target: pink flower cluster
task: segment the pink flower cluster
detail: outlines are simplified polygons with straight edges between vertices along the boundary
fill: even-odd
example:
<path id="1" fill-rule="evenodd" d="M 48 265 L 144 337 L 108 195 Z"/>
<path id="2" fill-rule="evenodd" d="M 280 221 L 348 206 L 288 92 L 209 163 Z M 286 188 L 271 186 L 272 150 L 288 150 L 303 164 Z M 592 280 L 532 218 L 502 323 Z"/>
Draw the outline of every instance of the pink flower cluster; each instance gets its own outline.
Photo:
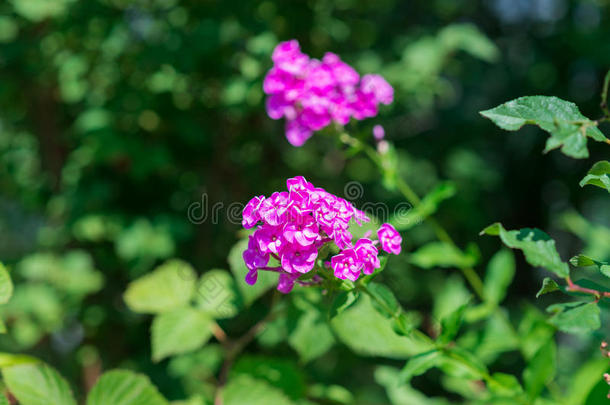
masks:
<path id="1" fill-rule="evenodd" d="M 272 55 L 274 66 L 266 75 L 263 85 L 264 92 L 269 95 L 267 102 L 267 113 L 273 119 L 286 118 L 286 137 L 293 146 L 301 146 L 315 131 L 320 130 L 333 122 L 346 125 L 352 117 L 359 120 L 377 115 L 379 104 L 390 104 L 393 100 L 393 89 L 380 75 L 368 74 L 362 77 L 350 66 L 341 60 L 336 54 L 327 52 L 321 60 L 314 59 L 301 52 L 297 39 L 278 44 Z"/>
<path id="2" fill-rule="evenodd" d="M 372 240 L 367 237 L 361 238 L 353 245 L 349 226 L 352 219 L 360 225 L 369 221 L 368 217 L 349 202 L 309 183 L 303 176 L 287 179 L 287 191 L 273 193 L 270 197 L 258 196 L 249 201 L 243 211 L 243 225 L 246 229 L 257 228 L 249 238 L 248 248 L 243 252 L 243 258 L 249 271 L 246 276 L 246 282 L 252 285 L 256 282 L 259 269 L 279 272 L 278 290 L 284 293 L 290 292 L 298 278 L 314 269 L 321 247 L 332 242 L 341 251 L 327 262 L 337 278 L 356 281 L 362 273 L 371 274 L 380 266 L 378 244 L 388 253 L 399 254 L 401 250 L 401 235 L 389 224 L 383 224 L 378 231 L 379 240 Z M 280 265 L 273 267 L 267 266 L 271 257 L 275 258 Z"/>

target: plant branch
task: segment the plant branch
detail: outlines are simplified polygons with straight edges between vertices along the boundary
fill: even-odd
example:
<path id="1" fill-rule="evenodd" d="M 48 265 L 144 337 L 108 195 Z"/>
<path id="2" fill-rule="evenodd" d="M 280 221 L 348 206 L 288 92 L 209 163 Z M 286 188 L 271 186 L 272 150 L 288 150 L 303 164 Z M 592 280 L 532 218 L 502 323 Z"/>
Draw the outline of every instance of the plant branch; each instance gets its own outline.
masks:
<path id="1" fill-rule="evenodd" d="M 610 298 L 610 292 L 599 291 L 594 289 L 582 287 L 574 283 L 569 276 L 564 278 L 568 284 L 567 291 L 574 292 L 578 292 L 586 294 L 593 295 L 598 302 L 602 298 Z"/>
<path id="2" fill-rule="evenodd" d="M 223 405 L 223 399 L 222 397 L 223 389 L 227 382 L 229 372 L 236 358 L 251 341 L 264 329 L 267 324 L 277 316 L 277 311 L 274 310 L 278 299 L 278 294 L 275 290 L 272 300 L 271 307 L 268 314 L 262 319 L 255 324 L 244 334 L 235 340 L 228 339 L 226 334 L 222 333 L 225 337 L 224 341 L 222 341 L 225 352 L 225 356 L 219 375 L 214 400 L 214 405 Z"/>

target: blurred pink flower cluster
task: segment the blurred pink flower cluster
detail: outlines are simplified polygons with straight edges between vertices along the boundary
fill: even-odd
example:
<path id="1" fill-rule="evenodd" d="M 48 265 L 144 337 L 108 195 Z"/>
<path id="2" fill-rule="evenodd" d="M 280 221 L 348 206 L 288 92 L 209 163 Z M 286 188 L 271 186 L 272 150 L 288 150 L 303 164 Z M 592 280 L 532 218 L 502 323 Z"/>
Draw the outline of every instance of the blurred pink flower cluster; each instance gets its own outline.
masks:
<path id="1" fill-rule="evenodd" d="M 393 100 L 393 89 L 381 75 L 368 74 L 361 77 L 353 68 L 341 60 L 336 54 L 327 52 L 321 60 L 314 59 L 301 52 L 298 40 L 290 40 L 277 45 L 272 55 L 274 66 L 266 75 L 263 85 L 264 92 L 269 95 L 266 105 L 268 114 L 272 119 L 286 118 L 286 137 L 293 146 L 301 146 L 315 131 L 320 130 L 333 122 L 343 125 L 347 124 L 352 117 L 359 120 L 377 115 L 379 104 L 390 104 Z"/>
<path id="2" fill-rule="evenodd" d="M 303 176 L 287 179 L 287 191 L 273 193 L 270 197 L 258 196 L 249 201 L 243 211 L 243 226 L 248 229 L 256 227 L 255 231 L 249 238 L 248 248 L 243 252 L 243 258 L 249 271 L 245 280 L 250 284 L 256 283 L 259 270 L 279 272 L 278 290 L 284 293 L 290 292 L 298 278 L 314 269 L 320 248 L 328 243 L 334 243 L 341 251 L 326 263 L 333 271 L 335 278 L 356 281 L 362 273 L 371 274 L 380 266 L 378 244 L 388 253 L 400 254 L 402 240 L 398 232 L 389 224 L 382 225 L 378 231 L 379 240 L 371 240 L 367 236 L 352 243 L 353 237 L 349 229 L 351 219 L 360 224 L 369 220 L 363 212 L 357 209 L 349 202 L 309 183 Z M 268 265 L 271 256 L 279 262 L 279 266 L 272 267 Z"/>

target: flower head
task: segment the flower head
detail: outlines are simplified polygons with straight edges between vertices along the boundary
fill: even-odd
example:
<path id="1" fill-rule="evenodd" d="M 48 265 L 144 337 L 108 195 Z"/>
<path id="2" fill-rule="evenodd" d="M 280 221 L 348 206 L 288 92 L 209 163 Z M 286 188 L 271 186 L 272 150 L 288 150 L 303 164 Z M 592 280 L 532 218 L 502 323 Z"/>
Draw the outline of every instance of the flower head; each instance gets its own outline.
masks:
<path id="1" fill-rule="evenodd" d="M 381 225 L 377 232 L 382 249 L 387 252 L 398 255 L 401 251 L 402 238 L 398 232 L 391 224 L 386 223 Z"/>
<path id="2" fill-rule="evenodd" d="M 268 96 L 266 103 L 267 112 L 270 118 L 275 119 L 286 118 L 285 130 L 288 141 L 295 146 L 301 146 L 311 137 L 314 131 L 318 131 L 334 122 L 344 126 L 352 117 L 359 120 L 377 115 L 379 104 L 390 104 L 393 100 L 393 88 L 379 75 L 369 74 L 362 77 L 350 66 L 333 53 L 326 53 L 321 60 L 313 59 L 302 53 L 297 40 L 290 40 L 277 45 L 271 56 L 274 64 L 267 74 L 263 82 L 263 90 Z"/>
<path id="3" fill-rule="evenodd" d="M 275 192 L 270 197 L 258 196 L 249 201 L 243 213 L 243 225 L 247 228 L 257 228 L 249 238 L 248 247 L 242 255 L 248 270 L 245 281 L 249 284 L 256 283 L 259 270 L 279 272 L 278 290 L 285 293 L 289 292 L 301 276 L 312 271 L 329 271 L 319 265 L 316 269 L 316 261 L 325 257 L 320 257 L 321 248 L 328 244 L 334 244 L 340 250 L 338 254 L 332 257 L 328 264 L 335 277 L 346 280 L 356 281 L 362 273 L 371 275 L 380 265 L 376 243 L 367 236 L 352 244 L 353 234 L 349 231 L 352 220 L 359 224 L 370 220 L 365 213 L 355 208 L 350 202 L 313 185 L 301 176 L 287 179 L 286 186 L 287 191 Z M 267 267 L 271 256 L 280 264 L 276 267 Z M 380 229 L 378 233 L 381 239 L 387 232 Z M 398 251 L 400 251 L 400 241 L 398 241 Z M 382 239 L 382 248 L 386 242 Z M 314 276 L 317 281 L 321 278 Z"/>

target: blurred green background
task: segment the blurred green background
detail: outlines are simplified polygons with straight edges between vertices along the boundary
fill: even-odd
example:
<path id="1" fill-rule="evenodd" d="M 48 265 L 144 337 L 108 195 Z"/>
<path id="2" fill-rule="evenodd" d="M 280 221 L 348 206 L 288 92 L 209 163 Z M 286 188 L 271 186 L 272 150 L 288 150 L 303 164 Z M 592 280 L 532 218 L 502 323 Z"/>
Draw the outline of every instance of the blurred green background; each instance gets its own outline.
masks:
<path id="1" fill-rule="evenodd" d="M 461 247 L 474 240 L 487 260 L 498 248 L 498 240 L 477 236 L 486 225 L 499 220 L 512 229 L 528 226 L 544 228 L 556 239 L 564 260 L 583 248 L 599 259 L 610 259 L 610 199 L 595 188 L 580 190 L 577 185 L 593 162 L 609 156 L 604 144 L 591 145 L 591 160 L 575 161 L 555 152 L 541 155 L 546 137 L 533 127 L 505 134 L 477 113 L 521 95 L 554 95 L 577 103 L 586 116 L 597 119 L 601 81 L 610 64 L 610 0 L 370 1 L 244 1 L 10 0 L 0 3 L 0 260 L 9 266 L 16 283 L 16 295 L 4 310 L 10 333 L 0 338 L 2 350 L 31 352 L 56 366 L 76 386 L 85 385 L 98 368 L 129 366 L 145 371 L 170 399 L 177 399 L 194 390 L 176 369 L 151 362 L 147 318 L 128 312 L 121 297 L 126 285 L 170 256 L 190 261 L 200 273 L 213 268 L 228 268 L 227 256 L 242 229 L 229 205 L 283 188 L 285 179 L 298 174 L 340 196 L 347 181 L 360 181 L 365 194 L 353 203 L 386 202 L 391 208 L 402 201 L 400 195 L 383 187 L 376 169 L 363 157 L 347 157 L 335 140 L 320 133 L 300 148 L 290 146 L 283 135 L 283 123 L 266 117 L 261 81 L 271 65 L 270 53 L 279 41 L 296 38 L 309 56 L 320 57 L 327 51 L 335 52 L 362 73 L 379 72 L 395 87 L 395 102 L 376 117 L 347 127 L 353 133 L 370 133 L 374 124 L 384 125 L 388 139 L 399 149 L 399 170 L 422 195 L 441 180 L 452 180 L 458 193 L 444 204 L 438 215 Z M 373 381 L 369 362 L 339 347 L 307 366 L 307 377 L 363 391 L 368 403 L 385 403 Z M 436 284 L 449 273 L 412 268 L 403 256 L 392 260 L 386 278 L 406 308 L 429 312 Z M 542 277 L 518 258 L 517 276 L 510 290 L 508 307 L 519 308 L 532 301 Z M 570 364 L 590 349 L 589 340 L 571 338 L 561 371 L 569 376 Z M 405 252 L 434 236 L 424 224 L 404 234 Z M 238 333 L 265 310 L 263 302 L 225 327 Z M 288 347 L 253 345 L 249 351 L 279 356 L 290 351 Z M 433 380 L 419 388 L 432 394 Z"/>

